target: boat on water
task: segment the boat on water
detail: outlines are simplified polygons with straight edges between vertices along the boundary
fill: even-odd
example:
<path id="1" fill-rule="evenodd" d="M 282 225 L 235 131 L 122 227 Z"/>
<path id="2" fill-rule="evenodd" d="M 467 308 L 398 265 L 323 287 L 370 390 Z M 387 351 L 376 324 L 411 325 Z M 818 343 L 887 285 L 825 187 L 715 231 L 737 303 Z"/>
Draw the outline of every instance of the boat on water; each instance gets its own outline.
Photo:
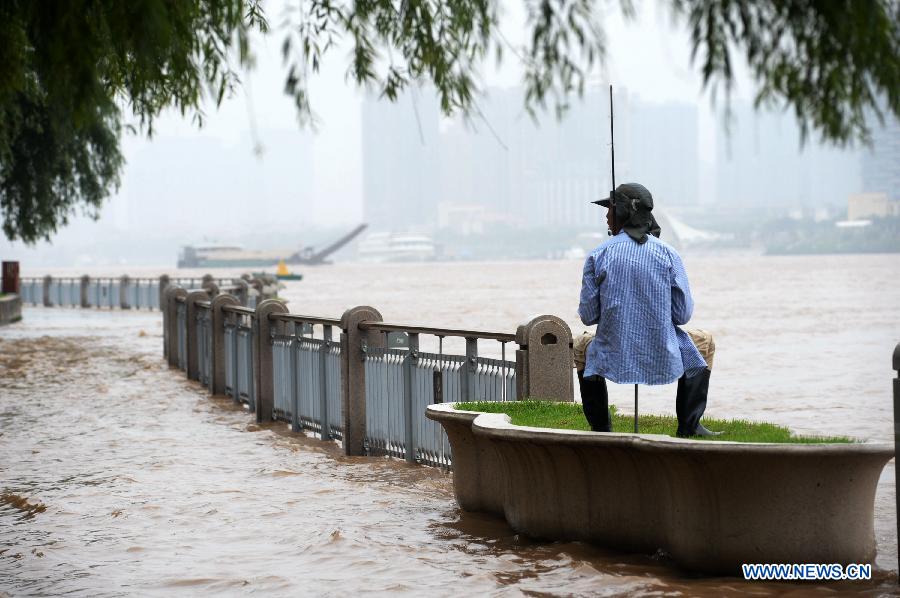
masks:
<path id="1" fill-rule="evenodd" d="M 291 272 L 287 267 L 284 260 L 280 260 L 274 274 L 266 272 L 253 272 L 251 276 L 264 280 L 268 280 L 273 283 L 276 281 L 299 280 L 303 280 L 303 275 Z"/>
<path id="2" fill-rule="evenodd" d="M 286 265 L 284 260 L 281 260 L 278 265 L 275 276 L 279 280 L 302 280 L 303 276 L 302 274 L 296 274 L 289 271 Z"/>
<path id="3" fill-rule="evenodd" d="M 320 265 L 330 263 L 327 258 L 350 242 L 367 228 L 368 224 L 360 224 L 350 232 L 320 250 L 308 246 L 300 250 L 289 249 L 256 251 L 246 250 L 239 246 L 229 245 L 189 246 L 182 247 L 177 264 L 177 268 L 236 268 L 269 267 L 282 261 L 292 265 Z"/>
<path id="4" fill-rule="evenodd" d="M 359 257 L 362 261 L 378 263 L 389 262 L 416 262 L 433 260 L 436 256 L 436 248 L 433 240 L 429 235 L 412 233 L 397 233 L 377 232 L 369 235 L 359 243 L 357 251 Z"/>

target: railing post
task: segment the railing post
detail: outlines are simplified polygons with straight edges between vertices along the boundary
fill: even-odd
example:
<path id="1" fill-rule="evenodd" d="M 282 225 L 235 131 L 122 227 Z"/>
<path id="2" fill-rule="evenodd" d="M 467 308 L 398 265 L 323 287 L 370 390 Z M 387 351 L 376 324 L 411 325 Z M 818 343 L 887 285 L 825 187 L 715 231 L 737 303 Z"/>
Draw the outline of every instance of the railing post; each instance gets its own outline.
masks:
<path id="1" fill-rule="evenodd" d="M 898 455 L 900 455 L 900 342 L 895 347 L 892 357 L 892 369 L 896 371 L 896 376 L 893 381 L 893 407 L 894 415 L 895 475 L 895 515 L 897 517 L 898 548 L 900 548 L 900 493 L 897 492 L 898 480 L 900 480 L 900 465 L 898 465 Z M 898 565 L 900 565 L 900 552 L 898 552 Z M 900 583 L 900 577 L 898 577 L 898 583 Z"/>
<path id="2" fill-rule="evenodd" d="M 89 296 L 89 289 L 91 281 L 90 277 L 87 275 L 83 275 L 80 280 L 80 305 L 82 308 L 86 308 L 90 307 Z"/>
<path id="3" fill-rule="evenodd" d="M 327 375 L 327 361 L 332 341 L 332 327 L 327 325 L 323 327 L 323 343 L 320 349 L 320 362 L 319 366 L 320 388 L 321 422 L 321 430 L 320 439 L 326 440 L 331 438 L 327 396 L 328 392 Z"/>
<path id="4" fill-rule="evenodd" d="M 414 415 L 413 410 L 414 369 L 418 361 L 419 341 L 419 334 L 410 332 L 408 342 L 409 342 L 407 355 L 404 360 L 404 378 L 403 401 L 405 420 L 405 457 L 407 462 L 415 463 L 415 449 L 413 435 L 413 419 Z"/>
<path id="5" fill-rule="evenodd" d="M 367 321 L 382 322 L 383 318 L 377 310 L 368 306 L 358 306 L 345 311 L 341 319 L 341 347 L 343 443 L 345 455 L 364 455 L 366 430 L 365 361 L 364 345 L 375 347 L 382 343 L 381 335 L 376 333 L 370 334 L 358 327 L 360 322 Z"/>
<path id="6" fill-rule="evenodd" d="M 262 301 L 264 300 L 263 291 L 264 286 L 262 281 L 260 279 L 253 277 L 248 282 L 249 285 L 247 306 L 254 308 Z M 252 302 L 249 297 L 254 297 Z"/>
<path id="7" fill-rule="evenodd" d="M 124 310 L 125 309 L 131 309 L 131 306 L 128 300 L 128 289 L 130 285 L 130 277 L 127 275 L 122 275 L 120 279 L 119 296 L 120 308 Z"/>
<path id="8" fill-rule="evenodd" d="M 177 298 L 180 297 L 185 298 L 187 295 L 187 291 L 179 287 L 170 286 L 167 289 L 164 306 L 167 313 L 165 328 L 167 337 L 167 350 L 168 362 L 171 367 L 178 367 L 178 337 Z"/>
<path id="9" fill-rule="evenodd" d="M 299 342 L 297 338 L 298 332 L 298 326 L 296 322 L 290 322 L 290 328 L 291 340 L 289 345 L 290 361 L 289 375 L 290 387 L 291 415 L 291 430 L 296 433 L 301 431 L 299 411 L 299 395 L 297 369 L 298 371 Z"/>
<path id="10" fill-rule="evenodd" d="M 209 391 L 211 395 L 224 395 L 226 391 L 225 337 L 225 328 L 226 314 L 222 308 L 227 305 L 239 305 L 237 298 L 228 294 L 220 294 L 213 298 L 211 305 L 211 322 L 212 338 L 211 349 L 212 353 Z"/>
<path id="11" fill-rule="evenodd" d="M 260 423 L 272 421 L 274 402 L 273 353 L 272 338 L 273 323 L 269 321 L 269 315 L 277 313 L 287 313 L 288 310 L 284 302 L 276 299 L 262 301 L 257 307 L 254 327 L 256 352 L 254 364 L 255 368 L 254 376 L 256 380 L 256 392 L 255 409 L 257 422 Z"/>
<path id="12" fill-rule="evenodd" d="M 240 365 L 238 355 L 239 340 L 238 335 L 241 316 L 235 313 L 230 313 L 228 316 L 233 324 L 232 345 L 232 370 L 233 374 L 232 385 L 232 398 L 235 403 L 240 403 L 239 379 L 240 381 L 239 369 Z"/>
<path id="13" fill-rule="evenodd" d="M 46 275 L 43 279 L 43 292 L 42 299 L 44 307 L 51 307 L 53 304 L 50 295 L 50 289 L 52 282 L 52 276 Z"/>
<path id="14" fill-rule="evenodd" d="M 466 338 L 466 358 L 462 370 L 464 378 L 460 387 L 463 402 L 479 400 L 476 394 L 477 368 L 477 359 L 478 355 L 477 348 L 477 338 Z"/>
<path id="15" fill-rule="evenodd" d="M 118 303 L 117 298 L 114 297 L 112 292 L 114 283 L 114 278 L 108 278 L 107 281 L 108 301 L 107 306 L 112 310 Z"/>
<path id="16" fill-rule="evenodd" d="M 527 322 L 519 326 L 516 333 L 516 341 L 520 347 L 516 354 L 517 400 L 530 398 L 569 402 L 574 400 L 572 373 L 572 336 L 568 325 L 557 316 L 541 315 L 532 318 Z"/>
<path id="17" fill-rule="evenodd" d="M 19 261 L 2 261 L 2 288 L 0 288 L 0 292 L 19 295 L 21 300 L 21 288 L 19 272 Z"/>
<path id="18" fill-rule="evenodd" d="M 199 380 L 199 350 L 196 318 L 197 314 L 196 302 L 209 300 L 209 296 L 205 290 L 193 290 L 187 293 L 185 300 L 186 308 L 186 374 L 188 379 L 193 380 Z"/>
<path id="19" fill-rule="evenodd" d="M 163 356 L 168 360 L 170 356 L 169 330 L 170 326 L 169 293 L 167 288 L 165 295 L 160 300 L 160 308 L 162 315 L 163 343 Z"/>
<path id="20" fill-rule="evenodd" d="M 158 290 L 159 296 L 158 303 L 160 311 L 165 309 L 165 290 L 169 287 L 170 283 L 170 277 L 165 274 L 159 277 Z"/>
<path id="21" fill-rule="evenodd" d="M 249 283 L 244 278 L 233 279 L 233 284 L 240 287 L 240 291 L 238 291 L 237 295 L 239 299 L 241 305 L 246 306 L 248 305 L 249 297 Z"/>

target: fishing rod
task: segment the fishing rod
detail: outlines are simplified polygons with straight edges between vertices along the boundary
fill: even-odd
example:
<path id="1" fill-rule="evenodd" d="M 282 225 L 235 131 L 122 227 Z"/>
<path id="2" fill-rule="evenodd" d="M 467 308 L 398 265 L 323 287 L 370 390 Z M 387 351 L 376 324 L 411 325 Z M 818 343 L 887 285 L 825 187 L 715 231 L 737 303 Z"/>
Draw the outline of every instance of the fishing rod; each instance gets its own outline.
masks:
<path id="1" fill-rule="evenodd" d="M 614 139 L 614 114 L 613 87 L 610 83 L 609 88 L 610 124 L 611 156 L 611 175 L 612 189 L 610 193 L 610 204 L 612 228 L 617 229 L 615 199 L 615 162 Z M 639 432 L 638 418 L 639 408 L 639 399 L 638 384 L 634 384 L 634 423 L 633 428 L 635 433 Z M 612 234 L 611 230 L 608 234 Z"/>
<path id="2" fill-rule="evenodd" d="M 612 189 L 610 197 L 611 197 L 611 207 L 614 201 L 615 185 L 615 163 L 614 140 L 614 121 L 613 98 L 613 87 L 610 83 L 609 90 L 610 116 L 610 128 L 611 150 L 611 173 Z M 615 211 L 613 211 L 613 221 L 615 221 Z"/>

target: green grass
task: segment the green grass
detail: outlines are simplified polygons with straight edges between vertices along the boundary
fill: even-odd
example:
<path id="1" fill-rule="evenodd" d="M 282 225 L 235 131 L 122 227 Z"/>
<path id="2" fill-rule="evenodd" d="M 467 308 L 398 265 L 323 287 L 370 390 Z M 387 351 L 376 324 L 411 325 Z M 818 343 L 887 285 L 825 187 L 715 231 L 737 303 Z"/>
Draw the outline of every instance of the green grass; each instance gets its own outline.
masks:
<path id="1" fill-rule="evenodd" d="M 589 431 L 589 427 L 580 405 L 575 403 L 559 403 L 547 401 L 526 400 L 515 402 L 474 402 L 457 404 L 456 409 L 493 413 L 504 413 L 509 415 L 514 425 L 560 429 Z M 701 421 L 708 429 L 725 433 L 715 437 L 693 437 L 698 440 L 710 440 L 767 443 L 853 443 L 853 439 L 844 437 L 796 436 L 788 428 L 769 423 L 740 420 L 722 420 L 705 418 Z M 678 422 L 674 416 L 646 414 L 639 416 L 639 431 L 643 434 L 661 434 L 675 437 Z M 615 412 L 615 406 L 611 406 L 613 432 L 633 433 L 633 415 L 620 415 Z"/>

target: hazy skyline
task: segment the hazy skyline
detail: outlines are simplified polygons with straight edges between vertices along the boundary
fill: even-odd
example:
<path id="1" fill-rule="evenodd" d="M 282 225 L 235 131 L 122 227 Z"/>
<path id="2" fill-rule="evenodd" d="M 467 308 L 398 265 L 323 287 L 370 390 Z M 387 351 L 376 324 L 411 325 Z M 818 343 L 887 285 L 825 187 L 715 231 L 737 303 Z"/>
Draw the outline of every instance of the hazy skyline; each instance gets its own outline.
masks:
<path id="1" fill-rule="evenodd" d="M 33 248 L 3 240 L 3 254 L 23 261 L 88 249 L 96 240 L 122 235 L 138 243 L 177 239 L 179 244 L 206 241 L 228 242 L 249 236 L 265 238 L 265 232 L 301 239 L 303 230 L 345 227 L 364 220 L 362 104 L 366 94 L 345 78 L 347 48 L 337 47 L 326 58 L 319 73 L 310 78 L 311 103 L 317 118 L 317 132 L 299 128 L 292 100 L 283 94 L 284 71 L 280 52 L 284 32 L 279 26 L 284 3 L 267 3 L 266 8 L 273 32 L 255 40 L 257 67 L 244 75 L 244 85 L 218 110 L 208 106 L 203 129 L 177 113 L 167 113 L 155 123 L 154 139 L 125 135 L 121 148 L 126 159 L 120 191 L 105 203 L 98 223 L 77 216 L 53 238 L 52 244 L 40 243 Z M 609 81 L 646 102 L 680 102 L 696 106 L 698 155 L 697 190 L 702 197 L 716 194 L 716 153 L 721 134 L 724 93 L 720 89 L 716 111 L 710 107 L 710 94 L 701 92 L 701 75 L 690 64 L 690 46 L 684 26 L 672 25 L 668 8 L 657 2 L 639 2 L 635 21 L 624 21 L 617 5 L 603 7 L 607 44 L 606 63 L 594 73 L 594 82 Z M 483 87 L 512 88 L 522 83 L 517 57 L 508 49 L 500 69 L 488 60 L 481 80 Z M 503 37 L 513 46 L 520 45 L 526 34 L 522 5 L 504 2 Z M 753 89 L 742 62 L 736 61 L 736 79 L 731 100 L 735 102 L 752 98 Z M 540 126 L 555 126 L 552 110 L 540 115 Z M 457 125 L 459 119 L 440 119 L 441 131 Z M 783 147 L 783 152 L 799 152 L 799 148 Z M 479 134 L 491 135 L 483 125 Z"/>

